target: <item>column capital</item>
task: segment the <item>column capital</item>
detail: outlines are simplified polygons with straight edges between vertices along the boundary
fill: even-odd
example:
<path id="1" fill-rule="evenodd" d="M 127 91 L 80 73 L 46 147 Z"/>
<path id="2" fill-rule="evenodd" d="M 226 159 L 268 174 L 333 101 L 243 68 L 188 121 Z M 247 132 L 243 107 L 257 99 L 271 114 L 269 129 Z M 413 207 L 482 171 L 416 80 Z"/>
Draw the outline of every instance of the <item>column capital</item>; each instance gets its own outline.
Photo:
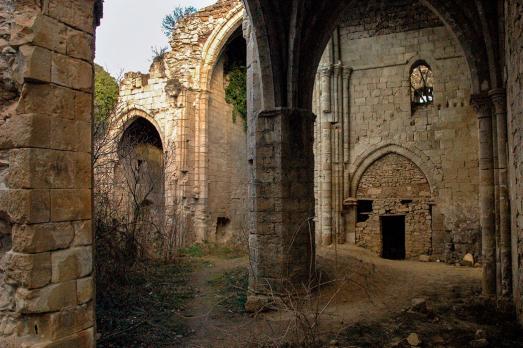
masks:
<path id="1" fill-rule="evenodd" d="M 479 118 L 484 118 L 491 117 L 491 100 L 488 94 L 487 93 L 484 93 L 480 94 L 476 94 L 471 96 L 470 100 L 470 104 L 474 109 L 476 111 L 478 119 Z"/>
<path id="2" fill-rule="evenodd" d="M 339 76 L 342 71 L 343 67 L 341 63 L 336 63 L 338 64 L 333 65 L 333 69 L 335 76 Z"/>
<path id="3" fill-rule="evenodd" d="M 505 113 L 507 108 L 506 101 L 506 90 L 503 88 L 496 88 L 498 89 L 493 89 L 488 92 L 488 94 L 494 107 L 496 113 Z"/>
<path id="4" fill-rule="evenodd" d="M 331 76 L 331 75 L 333 71 L 333 66 L 331 65 L 320 65 L 318 69 L 318 73 L 323 77 L 327 77 Z"/>
<path id="5" fill-rule="evenodd" d="M 297 116 L 303 118 L 310 118 L 315 121 L 316 115 L 310 110 L 298 108 L 293 108 L 277 107 L 272 109 L 262 110 L 258 113 L 258 118 L 271 118 L 281 116 Z"/>
<path id="6" fill-rule="evenodd" d="M 353 69 L 350 67 L 346 66 L 342 66 L 342 74 L 344 78 L 348 78 L 352 75 Z"/>
<path id="7" fill-rule="evenodd" d="M 348 207 L 353 206 L 357 206 L 358 202 L 358 199 L 354 197 L 348 197 L 350 198 L 346 198 L 343 202 L 343 206 Z"/>

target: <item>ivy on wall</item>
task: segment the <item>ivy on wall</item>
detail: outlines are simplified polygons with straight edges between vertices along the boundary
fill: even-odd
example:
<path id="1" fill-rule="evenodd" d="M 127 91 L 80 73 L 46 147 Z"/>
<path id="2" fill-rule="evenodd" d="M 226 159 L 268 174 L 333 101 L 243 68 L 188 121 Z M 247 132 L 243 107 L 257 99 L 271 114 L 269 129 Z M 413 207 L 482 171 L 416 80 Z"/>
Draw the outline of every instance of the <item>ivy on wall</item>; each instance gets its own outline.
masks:
<path id="1" fill-rule="evenodd" d="M 227 103 L 233 105 L 233 122 L 236 122 L 237 116 L 241 117 L 244 123 L 245 129 L 247 125 L 246 79 L 246 67 L 242 66 L 236 66 L 231 69 L 228 74 L 228 83 L 225 90 L 225 98 Z"/>

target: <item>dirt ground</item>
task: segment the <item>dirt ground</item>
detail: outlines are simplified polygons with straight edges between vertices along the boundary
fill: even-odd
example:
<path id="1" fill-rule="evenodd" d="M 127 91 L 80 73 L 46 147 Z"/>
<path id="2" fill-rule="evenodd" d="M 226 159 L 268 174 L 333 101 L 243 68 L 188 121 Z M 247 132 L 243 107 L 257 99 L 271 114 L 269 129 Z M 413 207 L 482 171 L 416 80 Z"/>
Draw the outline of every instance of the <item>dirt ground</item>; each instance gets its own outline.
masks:
<path id="1" fill-rule="evenodd" d="M 244 311 L 247 292 L 248 258 L 234 253 L 203 254 L 197 249 L 192 250 L 176 267 L 162 266 L 152 273 L 156 277 L 142 281 L 148 287 L 143 292 L 136 286 L 136 299 L 127 296 L 117 318 L 113 318 L 114 308 L 110 307 L 101 312 L 99 320 L 108 330 L 101 331 L 100 347 L 282 347 L 487 347 L 523 347 L 523 336 L 513 317 L 498 312 L 482 299 L 480 289 L 481 269 L 446 265 L 442 263 L 425 263 L 414 261 L 394 261 L 382 259 L 363 249 L 353 246 L 318 249 L 317 263 L 323 285 L 298 301 L 288 298 L 278 303 L 278 309 L 253 315 Z"/>
<path id="2" fill-rule="evenodd" d="M 523 337 L 511 318 L 499 315 L 481 300 L 480 291 L 481 269 L 453 266 L 440 263 L 425 263 L 414 261 L 394 261 L 382 259 L 363 249 L 352 246 L 340 246 L 336 249 L 326 248 L 318 250 L 318 266 L 325 275 L 325 285 L 317 292 L 315 297 L 295 311 L 293 305 L 286 304 L 282 310 L 250 315 L 240 310 L 230 309 L 224 302 L 228 296 L 234 295 L 234 288 L 229 294 L 218 291 L 213 280 L 229 272 L 244 272 L 248 265 L 248 258 L 227 260 L 205 256 L 206 265 L 193 273 L 191 281 L 198 295 L 188 303 L 184 312 L 191 334 L 177 342 L 174 346 L 185 347 L 244 347 L 305 346 L 309 345 L 349 347 L 410 347 L 407 338 L 414 333 L 418 339 L 420 347 L 523 347 Z M 413 309 L 413 299 L 418 307 Z"/>

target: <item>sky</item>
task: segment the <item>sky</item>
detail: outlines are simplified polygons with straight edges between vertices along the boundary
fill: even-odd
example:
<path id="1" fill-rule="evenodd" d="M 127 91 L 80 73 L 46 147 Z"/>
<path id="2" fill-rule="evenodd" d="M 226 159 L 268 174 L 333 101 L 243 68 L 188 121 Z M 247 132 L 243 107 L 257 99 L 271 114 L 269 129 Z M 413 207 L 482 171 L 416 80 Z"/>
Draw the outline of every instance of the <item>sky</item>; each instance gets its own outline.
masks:
<path id="1" fill-rule="evenodd" d="M 114 76 L 118 77 L 122 72 L 135 71 L 148 72 L 152 59 L 151 47 L 168 47 L 168 39 L 162 31 L 161 23 L 164 16 L 168 14 L 177 6 L 193 6 L 200 9 L 217 1 L 215 0 L 104 0 L 104 15 L 96 34 L 96 53 L 95 62 L 104 67 Z"/>

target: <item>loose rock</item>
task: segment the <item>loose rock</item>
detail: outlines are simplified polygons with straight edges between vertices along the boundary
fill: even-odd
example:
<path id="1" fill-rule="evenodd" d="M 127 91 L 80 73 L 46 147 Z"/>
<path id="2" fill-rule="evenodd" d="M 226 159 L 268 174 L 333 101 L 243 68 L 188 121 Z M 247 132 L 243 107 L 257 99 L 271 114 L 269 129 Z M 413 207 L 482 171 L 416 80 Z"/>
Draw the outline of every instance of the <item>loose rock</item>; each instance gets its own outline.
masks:
<path id="1" fill-rule="evenodd" d="M 471 267 L 473 267 L 475 263 L 474 260 L 474 256 L 471 254 L 469 253 L 465 255 L 463 259 L 463 265 Z"/>
<path id="2" fill-rule="evenodd" d="M 407 337 L 407 341 L 411 346 L 416 347 L 420 346 L 420 345 L 422 342 L 418 334 L 416 333 L 412 333 Z"/>
<path id="3" fill-rule="evenodd" d="M 430 262 L 431 260 L 430 256 L 428 255 L 420 255 L 419 257 L 419 261 L 422 262 Z"/>
<path id="4" fill-rule="evenodd" d="M 470 342 L 470 346 L 473 348 L 479 348 L 488 347 L 489 343 L 488 344 L 488 340 L 483 338 L 484 339 L 480 339 L 474 340 Z"/>

